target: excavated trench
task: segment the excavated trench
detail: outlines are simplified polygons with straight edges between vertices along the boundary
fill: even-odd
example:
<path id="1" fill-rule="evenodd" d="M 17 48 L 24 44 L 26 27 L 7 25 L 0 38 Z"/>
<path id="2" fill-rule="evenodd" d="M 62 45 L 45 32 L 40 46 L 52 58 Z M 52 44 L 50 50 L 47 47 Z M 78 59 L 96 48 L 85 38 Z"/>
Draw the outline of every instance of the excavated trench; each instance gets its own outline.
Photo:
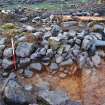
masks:
<path id="1" fill-rule="evenodd" d="M 39 83 L 44 81 L 45 83 L 45 81 L 49 83 L 52 88 L 56 90 L 57 89 L 63 90 L 67 92 L 71 100 L 81 102 L 82 104 L 83 105 L 104 105 L 105 101 L 104 98 L 105 100 L 105 73 L 104 71 L 105 63 L 102 63 L 98 69 L 96 70 L 85 69 L 81 70 L 80 69 L 75 72 L 75 73 L 71 75 L 71 74 L 64 78 L 59 78 L 58 76 L 59 72 L 58 74 L 50 75 L 50 73 L 46 72 L 44 72 L 40 74 L 34 74 L 34 75 L 31 79 L 27 79 L 19 78 L 25 84 L 34 84 Z"/>
<path id="2" fill-rule="evenodd" d="M 48 71 L 51 71 L 49 67 L 45 66 L 43 71 L 39 73 L 38 72 L 34 72 L 34 76 L 33 74 L 32 78 L 24 78 L 18 71 L 17 69 L 16 73 L 17 75 L 19 80 L 25 85 L 34 85 L 38 83 L 44 82 L 48 82 L 50 86 L 53 90 L 61 90 L 66 91 L 71 100 L 79 102 L 83 105 L 104 105 L 105 103 L 105 72 L 104 70 L 105 66 L 105 62 L 102 58 L 101 63 L 97 68 L 85 69 L 81 69 L 77 66 L 79 65 L 69 65 L 64 67 L 60 67 L 58 71 L 60 72 L 54 72 L 52 73 Z M 4 97 L 4 101 L 6 105 L 14 105 L 14 102 L 9 102 L 11 101 L 5 98 Z M 81 28 L 75 27 L 71 27 L 71 31 L 72 29 L 72 28 L 76 30 L 81 30 L 85 29 L 84 24 L 83 25 Z M 32 40 L 31 39 L 27 39 L 30 40 L 27 42 L 32 42 Z M 21 105 L 28 105 L 28 103 L 25 103 Z M 20 105 L 19 103 L 15 103 L 15 105 Z M 87 24 L 86 22 L 85 24 Z"/>

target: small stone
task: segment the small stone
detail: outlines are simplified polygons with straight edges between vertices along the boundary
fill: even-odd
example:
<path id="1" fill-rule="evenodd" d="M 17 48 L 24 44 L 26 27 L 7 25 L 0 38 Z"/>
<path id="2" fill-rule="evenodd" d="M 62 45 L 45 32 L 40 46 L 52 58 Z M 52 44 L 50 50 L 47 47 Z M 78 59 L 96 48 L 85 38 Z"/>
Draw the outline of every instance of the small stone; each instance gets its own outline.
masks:
<path id="1" fill-rule="evenodd" d="M 64 49 L 64 45 L 60 45 L 57 51 L 57 53 L 61 55 L 63 53 Z"/>
<path id="2" fill-rule="evenodd" d="M 0 38 L 0 45 L 4 45 L 7 39 L 8 38 Z"/>
<path id="3" fill-rule="evenodd" d="M 9 72 L 3 72 L 2 75 L 4 77 L 8 77 L 9 76 Z"/>
<path id="4" fill-rule="evenodd" d="M 78 56 L 80 52 L 80 50 L 76 49 L 75 49 L 72 51 L 74 56 Z"/>
<path id="5" fill-rule="evenodd" d="M 46 55 L 46 50 L 47 52 L 46 48 L 41 48 L 39 52 L 39 54 L 43 56 Z"/>
<path id="6" fill-rule="evenodd" d="M 59 64 L 62 66 L 70 65 L 73 64 L 73 61 L 70 57 L 68 60 L 64 61 L 61 63 Z"/>
<path id="7" fill-rule="evenodd" d="M 75 37 L 77 32 L 73 30 L 69 30 L 69 36 L 70 38 L 73 37 L 71 38 Z"/>
<path id="8" fill-rule="evenodd" d="M 95 66 L 98 67 L 98 66 L 101 62 L 101 59 L 99 55 L 94 55 L 92 58 L 92 60 Z"/>
<path id="9" fill-rule="evenodd" d="M 34 35 L 33 36 L 36 38 L 41 38 L 43 36 L 43 32 L 36 32 L 32 34 Z"/>
<path id="10" fill-rule="evenodd" d="M 43 37 L 45 40 L 49 40 L 47 39 L 52 36 L 52 33 L 49 31 L 45 33 Z"/>
<path id="11" fill-rule="evenodd" d="M 59 77 L 63 79 L 66 78 L 67 74 L 63 73 L 61 73 L 60 72 Z"/>
<path id="12" fill-rule="evenodd" d="M 60 31 L 61 33 L 61 27 L 59 25 L 55 24 L 53 26 L 52 24 L 52 29 L 51 30 L 52 36 L 57 36 Z"/>
<path id="13" fill-rule="evenodd" d="M 61 63 L 63 61 L 63 57 L 61 56 L 56 56 L 56 63 Z"/>
<path id="14" fill-rule="evenodd" d="M 99 56 L 104 57 L 105 57 L 105 52 L 103 50 L 99 50 L 96 52 Z"/>
<path id="15" fill-rule="evenodd" d="M 13 64 L 13 62 L 12 61 L 7 59 L 3 59 L 2 64 L 3 69 L 11 69 Z"/>
<path id="16" fill-rule="evenodd" d="M 32 69 L 33 71 L 33 69 L 37 71 L 41 71 L 42 69 L 42 64 L 40 63 L 31 63 L 30 65 L 30 69 Z"/>
<path id="17" fill-rule="evenodd" d="M 17 40 L 18 44 L 20 42 L 24 42 L 28 39 L 27 38 L 26 36 L 21 36 L 23 37 L 19 37 Z"/>
<path id="18" fill-rule="evenodd" d="M 22 22 L 27 22 L 28 21 L 28 17 L 23 17 L 22 19 L 21 17 L 19 21 Z"/>
<path id="19" fill-rule="evenodd" d="M 75 43 L 79 45 L 81 44 L 81 40 L 80 39 L 76 39 Z"/>
<path id="20" fill-rule="evenodd" d="M 59 68 L 58 64 L 54 63 L 51 63 L 49 67 L 51 70 L 58 70 Z"/>
<path id="21" fill-rule="evenodd" d="M 37 52 L 34 53 L 30 56 L 31 60 L 35 61 L 41 59 L 42 56 Z"/>
<path id="22" fill-rule="evenodd" d="M 31 32 L 35 31 L 35 28 L 29 25 L 24 25 L 23 27 L 26 31 Z"/>
<path id="23" fill-rule="evenodd" d="M 67 52 L 70 50 L 71 46 L 67 44 L 65 44 L 64 47 L 64 51 Z"/>
<path id="24" fill-rule="evenodd" d="M 93 31 L 98 32 L 103 32 L 104 28 L 103 25 L 97 24 L 96 24 L 92 27 L 93 29 Z"/>
<path id="25" fill-rule="evenodd" d="M 49 45 L 52 49 L 57 49 L 60 45 L 59 39 L 56 37 L 50 37 L 48 41 Z"/>
<path id="26" fill-rule="evenodd" d="M 32 71 L 27 67 L 24 71 L 24 76 L 28 78 L 31 78 L 33 75 L 33 71 Z"/>
<path id="27" fill-rule="evenodd" d="M 28 57 L 31 53 L 33 49 L 33 44 L 31 43 L 24 42 L 22 43 L 21 43 L 17 46 L 16 51 L 16 55 L 20 57 Z"/>
<path id="28" fill-rule="evenodd" d="M 53 50 L 51 49 L 47 49 L 46 56 L 51 57 L 53 56 Z"/>
<path id="29" fill-rule="evenodd" d="M 3 56 L 7 58 L 11 58 L 13 55 L 13 49 L 11 48 L 6 48 L 3 53 Z"/>
<path id="30" fill-rule="evenodd" d="M 19 61 L 20 65 L 24 66 L 30 63 L 30 58 L 20 58 L 20 63 Z"/>

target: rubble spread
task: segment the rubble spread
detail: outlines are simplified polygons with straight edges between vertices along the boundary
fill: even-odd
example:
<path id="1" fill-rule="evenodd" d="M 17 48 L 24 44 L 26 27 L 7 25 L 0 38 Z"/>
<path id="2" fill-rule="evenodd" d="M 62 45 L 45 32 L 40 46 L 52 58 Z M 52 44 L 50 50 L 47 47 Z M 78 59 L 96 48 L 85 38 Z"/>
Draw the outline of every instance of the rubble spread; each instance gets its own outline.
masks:
<path id="1" fill-rule="evenodd" d="M 58 16 L 54 15 L 52 17 L 48 16 L 43 18 L 43 14 L 36 11 L 29 10 L 26 8 L 19 8 L 19 9 L 3 12 L 1 10 L 0 15 L 7 17 L 6 21 L 1 18 L 0 19 L 0 73 L 1 79 L 6 79 L 8 80 L 2 91 L 3 93 L 3 101 L 5 102 L 0 101 L 0 105 L 56 105 L 80 105 L 80 103 L 76 102 L 70 100 L 67 94 L 59 91 L 51 90 L 45 85 L 37 87 L 38 86 L 25 86 L 21 84 L 21 83 L 13 73 L 14 69 L 14 65 L 17 67 L 15 71 L 22 75 L 22 77 L 27 78 L 32 78 L 34 75 L 34 73 L 41 73 L 47 71 L 53 75 L 62 71 L 64 71 L 57 76 L 62 79 L 63 79 L 75 72 L 79 69 L 97 69 L 104 59 L 105 55 L 104 49 L 105 45 L 105 24 L 101 22 L 81 22 L 81 23 L 77 20 L 62 21 Z M 81 12 L 82 15 L 92 15 L 91 13 L 87 12 Z M 11 37 L 14 41 L 14 49 L 11 43 Z M 67 71 L 69 70 L 65 67 L 69 67 L 71 71 Z M 79 66 L 73 68 L 73 64 L 74 65 Z M 12 73 L 12 78 L 9 77 Z M 1 86 L 3 80 L 1 80 Z M 17 63 L 14 63 L 14 59 L 15 61 Z M 1 101 L 1 95 L 0 98 Z"/>

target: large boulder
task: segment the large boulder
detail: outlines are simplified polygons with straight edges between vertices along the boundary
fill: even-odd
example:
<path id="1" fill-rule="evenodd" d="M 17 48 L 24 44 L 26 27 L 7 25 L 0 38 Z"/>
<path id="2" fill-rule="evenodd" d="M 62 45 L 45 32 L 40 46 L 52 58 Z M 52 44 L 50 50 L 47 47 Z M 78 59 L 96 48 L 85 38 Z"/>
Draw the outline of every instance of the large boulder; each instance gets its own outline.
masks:
<path id="1" fill-rule="evenodd" d="M 33 44 L 32 43 L 24 42 L 22 43 L 21 43 L 17 46 L 16 51 L 16 55 L 19 57 L 26 57 L 30 56 L 31 52 L 32 54 L 33 48 Z"/>
<path id="2" fill-rule="evenodd" d="M 28 92 L 28 91 L 25 90 L 21 84 L 20 85 L 16 79 L 12 79 L 10 80 L 9 80 L 4 90 L 4 98 L 6 103 L 10 103 L 12 105 L 27 105 L 32 102 L 32 98 Z"/>

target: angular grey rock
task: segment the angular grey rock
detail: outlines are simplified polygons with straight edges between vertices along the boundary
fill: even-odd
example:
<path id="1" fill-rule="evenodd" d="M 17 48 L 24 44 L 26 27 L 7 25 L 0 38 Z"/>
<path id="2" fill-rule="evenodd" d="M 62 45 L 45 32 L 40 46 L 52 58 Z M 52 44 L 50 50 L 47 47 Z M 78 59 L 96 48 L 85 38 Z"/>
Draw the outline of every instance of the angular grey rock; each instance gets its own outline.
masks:
<path id="1" fill-rule="evenodd" d="M 32 34 L 34 35 L 33 36 L 37 38 L 39 38 L 43 37 L 43 32 L 36 32 Z"/>
<path id="2" fill-rule="evenodd" d="M 61 56 L 56 56 L 56 63 L 61 63 L 63 61 L 63 57 Z"/>
<path id="3" fill-rule="evenodd" d="M 30 63 L 30 58 L 20 58 L 20 61 L 19 62 L 21 66 L 24 66 Z"/>
<path id="4" fill-rule="evenodd" d="M 33 71 L 32 72 L 28 66 L 24 71 L 24 74 L 23 75 L 27 78 L 31 78 L 33 75 L 34 74 Z"/>
<path id="5" fill-rule="evenodd" d="M 13 55 L 13 49 L 11 48 L 6 48 L 5 50 L 4 48 L 3 56 L 6 58 L 11 58 Z"/>
<path id="6" fill-rule="evenodd" d="M 94 65 L 97 67 L 99 67 L 97 66 L 101 63 L 101 59 L 99 55 L 98 54 L 94 54 L 96 55 L 92 56 L 92 60 Z"/>
<path id="7" fill-rule="evenodd" d="M 81 40 L 80 39 L 76 39 L 75 42 L 76 44 L 81 45 Z"/>
<path id="8" fill-rule="evenodd" d="M 86 52 L 82 52 L 84 53 L 78 54 L 78 63 L 80 67 L 80 68 L 84 68 L 86 64 L 86 60 L 88 56 L 88 53 Z"/>
<path id="9" fill-rule="evenodd" d="M 69 37 L 75 37 L 77 32 L 73 30 L 69 30 Z"/>
<path id="10" fill-rule="evenodd" d="M 49 67 L 51 70 L 58 70 L 59 69 L 59 65 L 56 63 L 51 63 Z"/>
<path id="11" fill-rule="evenodd" d="M 21 43 L 17 46 L 16 51 L 16 55 L 19 57 L 26 57 L 30 56 L 30 55 L 32 52 L 33 48 L 33 44 L 32 43 L 24 42 L 22 43 Z"/>
<path id="12" fill-rule="evenodd" d="M 19 21 L 22 22 L 27 22 L 28 21 L 28 17 L 23 17 L 22 19 L 21 17 Z"/>
<path id="13" fill-rule="evenodd" d="M 61 63 L 59 64 L 62 66 L 70 65 L 73 64 L 73 61 L 70 57 L 68 60 L 64 61 Z"/>
<path id="14" fill-rule="evenodd" d="M 43 39 L 48 40 L 48 38 L 52 36 L 52 34 L 49 30 L 47 33 L 46 31 L 43 37 Z"/>
<path id="15" fill-rule="evenodd" d="M 35 31 L 35 28 L 33 26 L 27 25 L 23 25 L 24 30 L 29 31 L 27 32 L 31 32 Z"/>
<path id="16" fill-rule="evenodd" d="M 58 33 L 62 31 L 60 26 L 56 24 L 54 24 L 53 26 L 52 24 L 52 29 L 51 30 L 52 36 L 57 36 L 58 34 Z"/>
<path id="17" fill-rule="evenodd" d="M 7 39 L 7 38 L 0 37 L 0 45 L 4 45 Z"/>
<path id="18" fill-rule="evenodd" d="M 104 30 L 104 29 L 103 25 L 97 24 L 96 23 L 93 27 L 93 30 L 96 32 L 103 32 Z"/>
<path id="19" fill-rule="evenodd" d="M 31 60 L 35 61 L 40 59 L 41 57 L 41 55 L 37 52 L 34 53 L 30 56 Z"/>
<path id="20" fill-rule="evenodd" d="M 55 50 L 60 46 L 60 39 L 57 38 L 59 37 L 50 37 L 48 41 L 50 43 L 48 44 L 50 47 L 51 48 Z"/>
<path id="21" fill-rule="evenodd" d="M 39 97 L 45 102 L 49 104 L 47 105 L 66 105 L 66 103 L 69 99 L 69 98 L 66 93 L 59 91 L 44 91 L 42 92 L 43 91 L 39 92 L 38 97 Z"/>
<path id="22" fill-rule="evenodd" d="M 42 69 L 42 64 L 40 63 L 31 63 L 30 65 L 30 69 L 33 70 L 33 69 L 37 71 L 41 71 Z"/>
<path id="23" fill-rule="evenodd" d="M 46 56 L 51 57 L 53 56 L 53 50 L 51 49 L 47 49 Z"/>
<path id="24" fill-rule="evenodd" d="M 33 88 L 33 86 L 31 85 L 25 85 L 24 88 L 26 91 L 30 91 L 31 92 Z"/>
<path id="25" fill-rule="evenodd" d="M 43 56 L 46 55 L 46 50 L 47 52 L 46 48 L 41 48 L 39 52 L 39 54 Z"/>
<path id="26" fill-rule="evenodd" d="M 21 36 L 23 37 L 19 37 L 17 40 L 17 43 L 21 42 L 25 42 L 27 39 L 27 37 L 25 36 Z"/>
<path id="27" fill-rule="evenodd" d="M 12 61 L 5 58 L 4 60 L 3 58 L 2 65 L 3 69 L 11 69 L 13 64 L 13 62 Z"/>
<path id="28" fill-rule="evenodd" d="M 20 105 L 27 103 L 31 103 L 32 99 L 32 98 L 27 91 L 24 90 L 23 86 L 20 85 L 16 80 L 12 79 L 11 81 L 10 79 L 6 86 L 4 90 L 4 96 L 7 101 L 6 103 L 8 103 L 8 102 L 15 105 L 16 104 L 22 104 Z"/>

